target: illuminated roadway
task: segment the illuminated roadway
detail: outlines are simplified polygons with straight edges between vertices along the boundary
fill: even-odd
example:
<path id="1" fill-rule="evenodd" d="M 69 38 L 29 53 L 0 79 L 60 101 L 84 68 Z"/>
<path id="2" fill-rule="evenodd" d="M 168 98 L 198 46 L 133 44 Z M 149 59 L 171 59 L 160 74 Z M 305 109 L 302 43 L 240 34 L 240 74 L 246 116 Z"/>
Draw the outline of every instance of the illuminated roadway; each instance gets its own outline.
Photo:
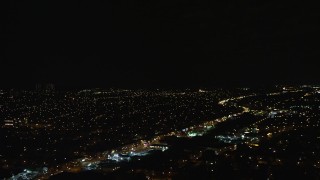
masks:
<path id="1" fill-rule="evenodd" d="M 262 111 L 251 110 L 249 107 L 239 106 L 238 107 L 242 108 L 242 112 L 227 115 L 216 119 L 211 121 L 207 121 L 201 124 L 192 126 L 181 131 L 175 131 L 165 134 L 157 136 L 149 140 L 141 141 L 143 140 L 137 142 L 120 147 L 110 151 L 106 151 L 98 154 L 94 156 L 87 156 L 83 158 L 68 162 L 64 164 L 49 168 L 48 170 L 40 172 L 38 171 L 32 171 L 26 170 L 16 175 L 11 177 L 10 179 L 30 179 L 26 176 L 36 177 L 38 179 L 47 179 L 51 176 L 64 172 L 79 172 L 85 170 L 91 170 L 97 168 L 98 164 L 102 161 L 112 158 L 117 158 L 119 154 L 133 154 L 136 156 L 143 156 L 147 154 L 152 149 L 149 145 L 155 144 L 159 144 L 161 139 L 167 136 L 192 137 L 187 134 L 195 130 L 199 132 L 207 132 L 208 127 L 213 127 L 219 123 L 226 121 L 233 117 L 239 116 L 243 114 L 251 111 L 258 115 Z M 218 103 L 223 106 L 227 106 L 229 102 L 236 101 L 246 98 L 251 97 L 255 97 L 257 94 L 251 94 L 253 95 L 241 96 L 227 99 L 223 100 Z M 281 95 L 283 92 L 273 93 L 267 94 L 267 96 Z M 110 170 L 116 170 L 120 167 L 116 167 Z M 119 158 L 115 159 L 120 161 L 123 159 Z M 165 148 L 161 150 L 166 150 Z"/>

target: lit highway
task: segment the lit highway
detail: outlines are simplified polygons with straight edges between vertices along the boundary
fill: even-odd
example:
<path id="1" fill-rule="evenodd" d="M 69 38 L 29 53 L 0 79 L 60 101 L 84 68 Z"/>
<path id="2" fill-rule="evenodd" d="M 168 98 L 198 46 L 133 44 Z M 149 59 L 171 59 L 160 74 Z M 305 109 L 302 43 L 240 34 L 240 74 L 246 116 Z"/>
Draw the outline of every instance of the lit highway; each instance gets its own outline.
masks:
<path id="1" fill-rule="evenodd" d="M 85 170 L 93 170 L 99 168 L 99 163 L 107 159 L 115 161 L 115 164 L 113 170 L 118 170 L 116 162 L 128 161 L 130 159 L 121 157 L 118 155 L 139 156 L 144 156 L 148 154 L 148 152 L 155 149 L 150 146 L 156 144 L 160 144 L 160 140 L 168 136 L 186 137 L 193 138 L 191 137 L 202 135 L 208 131 L 213 128 L 219 123 L 227 121 L 228 119 L 242 115 L 243 113 L 250 112 L 250 110 L 248 107 L 238 106 L 243 109 L 241 112 L 236 113 L 227 115 L 217 119 L 211 121 L 207 121 L 201 124 L 191 126 L 180 131 L 173 131 L 169 133 L 157 136 L 151 139 L 147 140 L 140 141 L 117 148 L 113 150 L 100 153 L 95 156 L 88 156 L 54 167 L 50 168 L 44 172 L 25 171 L 17 175 L 12 177 L 11 179 L 17 179 L 21 177 L 31 176 L 31 173 L 39 179 L 47 179 L 51 176 L 64 172 L 79 172 Z M 254 96 L 253 94 L 249 96 L 242 96 L 235 98 L 226 99 L 219 102 L 220 105 L 227 106 L 229 102 L 238 100 Z M 167 150 L 167 148 L 157 148 L 163 151 Z M 196 130 L 197 133 L 192 133 Z"/>
<path id="2" fill-rule="evenodd" d="M 253 109 L 249 106 L 240 105 L 240 101 L 252 98 L 256 98 L 258 94 L 252 94 L 250 95 L 240 96 L 226 99 L 219 101 L 218 104 L 222 106 L 229 107 L 236 106 L 241 109 L 241 111 L 223 116 L 214 120 L 202 122 L 202 123 L 185 128 L 160 135 L 155 136 L 151 139 L 139 140 L 133 143 L 131 143 L 94 155 L 87 155 L 81 158 L 58 165 L 54 167 L 40 168 L 42 170 L 34 171 L 26 170 L 16 175 L 11 177 L 11 179 L 17 179 L 21 178 L 28 179 L 32 178 L 43 179 L 47 179 L 52 176 L 65 172 L 79 172 L 89 170 L 97 170 L 100 168 L 100 164 L 106 161 L 111 161 L 113 165 L 109 170 L 114 171 L 118 170 L 121 166 L 121 164 L 130 161 L 132 157 L 141 157 L 148 155 L 150 151 L 156 150 L 165 151 L 171 147 L 161 143 L 164 138 L 169 136 L 189 138 L 203 135 L 216 127 L 219 124 L 243 115 L 245 113 L 249 113 L 262 118 L 257 121 L 240 130 L 236 131 L 231 135 L 220 135 L 215 137 L 223 142 L 232 143 L 240 140 L 251 146 L 259 146 L 259 138 L 253 137 L 246 137 L 248 130 L 253 131 L 260 130 L 255 127 L 264 122 L 276 114 L 287 114 L 292 113 L 292 111 L 285 109 L 275 111 L 271 108 L 257 109 Z M 273 134 L 303 127 L 303 125 L 293 125 L 295 124 L 281 128 L 283 129 L 275 128 L 277 132 L 273 132 Z M 236 146 L 232 145 L 233 146 L 223 147 L 217 150 L 218 153 L 222 153 L 228 151 L 232 151 L 236 150 Z M 273 97 L 280 96 L 287 93 L 282 91 L 280 92 L 266 94 L 267 97 Z M 295 93 L 304 92 L 298 89 L 290 91 L 291 94 Z M 272 134 L 271 131 L 272 127 L 267 127 L 267 130 L 271 129 L 269 134 Z M 198 158 L 200 156 L 194 156 Z"/>

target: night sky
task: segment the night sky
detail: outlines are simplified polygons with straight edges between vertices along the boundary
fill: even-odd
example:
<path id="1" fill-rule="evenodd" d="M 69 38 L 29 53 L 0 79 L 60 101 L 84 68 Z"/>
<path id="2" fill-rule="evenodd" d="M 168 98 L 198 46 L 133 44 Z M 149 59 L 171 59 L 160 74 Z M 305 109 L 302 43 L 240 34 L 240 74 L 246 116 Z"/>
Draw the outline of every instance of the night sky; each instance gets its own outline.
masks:
<path id="1" fill-rule="evenodd" d="M 319 83 L 319 68 L 316 64 L 320 57 L 319 33 L 320 29 L 319 23 L 320 13 L 318 6 L 305 3 L 301 4 L 258 1 L 224 1 L 218 2 L 207 0 L 169 0 L 153 1 L 147 0 L 77 1 L 53 1 L 37 0 L 23 1 L 10 0 L 1 3 L 1 39 L 0 68 L 0 87 L 17 87 L 32 86 L 36 83 L 54 83 L 58 86 L 65 87 L 170 87 L 205 87 L 231 85 L 252 85 L 282 83 Z"/>

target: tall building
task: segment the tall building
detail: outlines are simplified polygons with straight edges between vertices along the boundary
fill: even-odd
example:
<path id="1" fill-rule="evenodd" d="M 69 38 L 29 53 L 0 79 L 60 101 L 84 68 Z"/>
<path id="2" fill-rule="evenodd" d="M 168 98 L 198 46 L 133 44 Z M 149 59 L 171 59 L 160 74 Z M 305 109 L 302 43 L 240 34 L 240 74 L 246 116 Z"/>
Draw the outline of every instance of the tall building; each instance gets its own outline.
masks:
<path id="1" fill-rule="evenodd" d="M 55 89 L 55 85 L 51 83 L 47 84 L 46 83 L 45 91 L 48 92 L 53 92 Z"/>
<path id="2" fill-rule="evenodd" d="M 42 85 L 40 84 L 36 84 L 36 87 L 35 87 L 37 91 L 41 91 L 42 87 Z"/>
<path id="3" fill-rule="evenodd" d="M 55 85 L 51 83 L 46 83 L 48 84 L 36 84 L 36 90 L 38 91 L 45 92 L 49 93 L 47 92 L 53 92 L 55 89 Z"/>

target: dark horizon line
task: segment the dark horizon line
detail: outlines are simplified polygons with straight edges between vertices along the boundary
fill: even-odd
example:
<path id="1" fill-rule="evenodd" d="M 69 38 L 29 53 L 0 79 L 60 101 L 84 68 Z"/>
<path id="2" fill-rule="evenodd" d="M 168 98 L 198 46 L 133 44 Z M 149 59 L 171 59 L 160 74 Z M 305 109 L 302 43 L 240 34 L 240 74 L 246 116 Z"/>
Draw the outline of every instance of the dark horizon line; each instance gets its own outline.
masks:
<path id="1" fill-rule="evenodd" d="M 25 86 L 7 86 L 1 87 L 0 85 L 0 90 L 36 90 L 36 85 L 38 84 L 46 86 L 46 85 L 53 84 L 56 91 L 57 90 L 73 90 L 94 89 L 119 89 L 126 90 L 124 89 L 131 90 L 177 90 L 188 89 L 193 90 L 202 89 L 206 90 L 207 89 L 230 88 L 257 88 L 281 86 L 319 86 L 320 84 L 320 83 L 265 83 L 255 84 L 241 83 L 227 84 L 205 85 L 198 85 L 200 86 L 192 85 L 188 86 L 184 85 L 172 86 L 164 86 L 166 85 L 158 86 L 122 86 L 110 86 L 104 85 L 106 86 L 86 85 L 64 85 L 52 83 L 34 83 L 36 84 Z M 44 89 L 46 88 L 41 88 Z"/>

